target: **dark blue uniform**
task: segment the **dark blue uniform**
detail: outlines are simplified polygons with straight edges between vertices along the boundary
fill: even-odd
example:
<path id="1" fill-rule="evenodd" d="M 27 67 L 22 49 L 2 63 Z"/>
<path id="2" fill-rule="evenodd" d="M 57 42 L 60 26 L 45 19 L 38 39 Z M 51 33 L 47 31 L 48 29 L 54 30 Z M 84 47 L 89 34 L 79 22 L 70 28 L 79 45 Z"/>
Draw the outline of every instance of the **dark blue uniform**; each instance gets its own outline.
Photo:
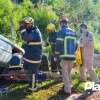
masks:
<path id="1" fill-rule="evenodd" d="M 57 67 L 57 63 L 56 65 L 57 62 L 54 61 L 55 53 L 55 49 L 57 36 L 57 32 L 55 31 L 51 32 L 49 32 L 48 35 L 48 40 L 50 44 L 51 48 L 51 55 L 49 55 L 49 57 L 51 64 L 50 62 L 51 66 L 51 71 L 56 71 Z"/>
<path id="2" fill-rule="evenodd" d="M 58 32 L 57 36 L 57 40 L 56 44 L 57 42 L 56 50 L 56 54 L 57 52 L 59 56 L 60 54 L 61 61 L 62 73 L 64 85 L 64 92 L 68 94 L 72 93 L 71 92 L 71 84 L 70 75 L 73 64 L 73 62 L 75 58 L 75 42 L 76 38 L 75 37 L 75 33 L 72 31 L 73 30 L 68 27 L 66 26 L 68 25 L 63 25 L 65 26 L 62 26 L 60 31 Z"/>
<path id="3" fill-rule="evenodd" d="M 48 40 L 51 46 L 53 56 L 55 52 L 55 45 L 57 36 L 57 32 L 53 31 L 55 32 L 50 32 L 48 33 L 48 37 L 49 39 Z"/>
<path id="4" fill-rule="evenodd" d="M 56 41 L 57 36 L 57 32 L 49 32 L 48 35 L 49 38 L 49 42 L 55 43 Z"/>
<path id="5" fill-rule="evenodd" d="M 30 29 L 25 31 L 20 35 L 22 35 L 22 39 L 26 42 L 23 44 L 24 51 L 25 49 L 24 60 L 24 67 L 27 69 L 31 69 L 33 73 L 36 73 L 37 71 L 37 66 L 36 65 L 40 63 L 41 58 L 42 54 L 42 40 L 41 33 L 37 27 L 34 27 Z"/>
<path id="6" fill-rule="evenodd" d="M 31 82 L 30 83 L 32 88 L 32 74 L 33 76 L 34 74 L 36 79 L 37 75 L 38 67 L 39 66 L 41 61 L 42 55 L 42 40 L 41 33 L 37 27 L 33 27 L 30 29 L 22 29 L 21 34 L 21 36 L 24 41 L 23 46 L 24 51 L 25 49 L 25 53 L 23 57 L 24 61 L 24 64 L 23 65 L 26 70 L 28 70 L 28 73 L 31 74 L 29 78 L 31 78 L 30 80 Z"/>
<path id="7" fill-rule="evenodd" d="M 68 55 L 65 55 L 65 46 L 64 48 L 65 44 L 67 48 L 66 48 L 68 52 L 69 47 L 71 47 L 70 45 L 68 48 L 69 43 L 67 45 L 65 42 L 65 38 L 69 36 L 71 37 L 75 37 L 75 32 L 74 34 L 73 30 L 66 26 L 62 26 L 61 29 L 57 34 L 56 48 L 56 53 L 60 55 L 62 59 L 63 58 L 66 59 L 67 57 L 66 56 Z M 71 40 L 69 40 L 70 43 Z M 73 47 L 75 45 L 71 46 Z M 73 49 L 74 48 L 72 48 L 72 49 Z M 75 53 L 75 50 L 74 51 Z"/>

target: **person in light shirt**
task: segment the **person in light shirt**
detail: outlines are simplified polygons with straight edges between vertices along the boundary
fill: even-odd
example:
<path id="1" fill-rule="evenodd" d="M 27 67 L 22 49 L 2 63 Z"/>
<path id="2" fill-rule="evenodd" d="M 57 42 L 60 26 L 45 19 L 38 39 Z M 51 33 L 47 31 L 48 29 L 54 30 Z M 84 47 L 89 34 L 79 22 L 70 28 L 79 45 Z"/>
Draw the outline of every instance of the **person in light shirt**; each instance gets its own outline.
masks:
<path id="1" fill-rule="evenodd" d="M 83 63 L 81 67 L 80 68 L 80 81 L 86 81 L 86 76 L 85 78 L 86 73 L 86 69 L 87 69 L 87 73 L 88 72 L 90 76 L 92 81 L 96 83 L 99 83 L 100 82 L 98 77 L 97 76 L 95 71 L 93 67 L 93 64 L 94 60 L 93 62 L 94 58 L 94 46 L 93 33 L 89 32 L 87 28 L 87 25 L 83 24 L 81 24 L 80 27 L 81 36 L 79 40 L 79 45 L 81 46 L 82 54 L 82 58 L 83 62 L 82 60 Z"/>

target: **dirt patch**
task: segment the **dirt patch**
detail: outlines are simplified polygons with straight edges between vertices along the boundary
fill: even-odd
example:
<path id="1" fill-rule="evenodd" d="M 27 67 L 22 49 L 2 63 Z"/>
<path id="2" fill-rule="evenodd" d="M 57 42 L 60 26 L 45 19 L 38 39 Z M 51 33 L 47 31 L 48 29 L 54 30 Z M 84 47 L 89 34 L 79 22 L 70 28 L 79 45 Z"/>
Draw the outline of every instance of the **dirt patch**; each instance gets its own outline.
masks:
<path id="1" fill-rule="evenodd" d="M 71 95 L 71 97 L 67 100 L 100 100 L 100 91 L 96 92 L 88 93 L 90 92 L 84 92 L 80 94 Z"/>
<path id="2" fill-rule="evenodd" d="M 87 98 L 86 100 L 100 100 L 100 90 L 99 92 L 95 92 L 88 97 Z"/>

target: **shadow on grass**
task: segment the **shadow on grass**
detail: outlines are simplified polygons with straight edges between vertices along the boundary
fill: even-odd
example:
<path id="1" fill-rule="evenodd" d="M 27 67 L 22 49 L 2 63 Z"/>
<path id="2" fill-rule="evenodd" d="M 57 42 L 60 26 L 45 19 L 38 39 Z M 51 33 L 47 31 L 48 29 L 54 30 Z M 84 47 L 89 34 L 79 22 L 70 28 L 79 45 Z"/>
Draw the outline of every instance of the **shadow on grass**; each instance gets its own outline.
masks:
<path id="1" fill-rule="evenodd" d="M 62 93 L 58 91 L 55 95 L 49 97 L 48 100 L 68 100 L 66 99 L 70 97 L 65 97 L 67 96 Z M 80 94 L 78 93 L 83 92 L 79 89 L 78 88 L 80 83 L 79 82 L 73 86 L 72 89 L 72 94 Z M 81 98 L 77 99 L 78 100 L 86 100 L 84 99 L 79 99 Z M 84 95 L 80 96 L 81 97 Z M 72 100 L 72 99 L 71 98 L 71 100 Z"/>
<path id="2" fill-rule="evenodd" d="M 67 98 L 65 94 L 63 94 L 60 90 L 54 95 L 49 97 L 48 100 L 67 100 Z M 61 89 L 62 91 L 63 86 Z"/>
<path id="3" fill-rule="evenodd" d="M 93 93 L 91 90 L 88 90 L 83 92 L 82 93 L 77 99 L 78 100 L 87 100 L 88 97 L 94 94 Z M 91 98 L 91 100 L 92 100 L 92 99 Z"/>
<path id="4" fill-rule="evenodd" d="M 16 83 L 10 83 L 12 84 L 8 83 L 5 85 L 2 86 L 5 87 L 9 87 L 9 92 L 6 94 L 1 94 L 0 96 L 0 100 L 21 100 L 25 98 L 28 94 L 25 94 L 24 89 L 28 88 L 27 87 L 24 83 L 18 83 L 14 84 Z"/>
<path id="5" fill-rule="evenodd" d="M 48 100 L 67 100 L 67 99 L 66 95 L 65 95 L 58 91 L 55 95 L 49 97 Z M 82 89 L 79 87 L 81 83 L 84 83 L 79 81 L 78 81 L 73 85 L 72 90 L 72 94 L 78 94 L 83 91 L 83 87 Z M 75 79 L 74 78 L 74 80 L 75 80 Z M 62 86 L 62 88 L 63 88 L 63 87 Z"/>
<path id="6" fill-rule="evenodd" d="M 52 81 L 54 82 L 46 83 L 43 87 L 41 82 L 41 88 L 40 86 L 39 90 L 45 90 L 51 87 L 56 84 L 58 84 L 62 82 L 62 80 L 55 79 L 55 80 Z M 45 82 L 45 81 L 44 80 L 44 82 Z"/>
<path id="7" fill-rule="evenodd" d="M 8 95 L 4 94 L 0 95 L 0 100 L 26 100 L 26 97 L 29 95 L 31 95 L 31 94 L 28 94 L 27 92 L 27 94 L 23 91 L 27 88 L 27 84 L 23 82 L 19 83 L 14 83 L 10 82 L 2 81 L 2 83 L 0 83 L 0 87 L 2 84 L 2 87 L 9 87 L 9 89 L 13 90 L 7 94 Z M 47 84 L 44 80 L 43 84 L 44 82 L 45 84 L 43 87 L 41 83 L 41 86 L 38 91 L 45 90 L 56 84 L 60 83 L 61 81 L 62 80 L 57 80 L 57 79 L 49 83 L 48 81 Z M 36 95 L 32 95 L 34 97 Z"/>

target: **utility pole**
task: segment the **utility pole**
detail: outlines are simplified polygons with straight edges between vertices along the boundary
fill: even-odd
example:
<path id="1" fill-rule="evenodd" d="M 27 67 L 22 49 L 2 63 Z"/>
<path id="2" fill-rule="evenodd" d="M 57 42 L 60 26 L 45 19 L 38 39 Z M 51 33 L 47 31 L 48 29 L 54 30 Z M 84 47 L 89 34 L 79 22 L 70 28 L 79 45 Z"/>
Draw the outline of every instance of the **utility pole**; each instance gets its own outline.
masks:
<path id="1" fill-rule="evenodd" d="M 9 19 L 10 19 L 10 28 L 11 34 L 11 38 L 15 43 L 16 39 L 16 33 L 14 28 L 14 24 L 12 15 L 11 15 Z M 12 14 L 13 14 L 14 10 L 13 8 L 12 10 Z"/>

